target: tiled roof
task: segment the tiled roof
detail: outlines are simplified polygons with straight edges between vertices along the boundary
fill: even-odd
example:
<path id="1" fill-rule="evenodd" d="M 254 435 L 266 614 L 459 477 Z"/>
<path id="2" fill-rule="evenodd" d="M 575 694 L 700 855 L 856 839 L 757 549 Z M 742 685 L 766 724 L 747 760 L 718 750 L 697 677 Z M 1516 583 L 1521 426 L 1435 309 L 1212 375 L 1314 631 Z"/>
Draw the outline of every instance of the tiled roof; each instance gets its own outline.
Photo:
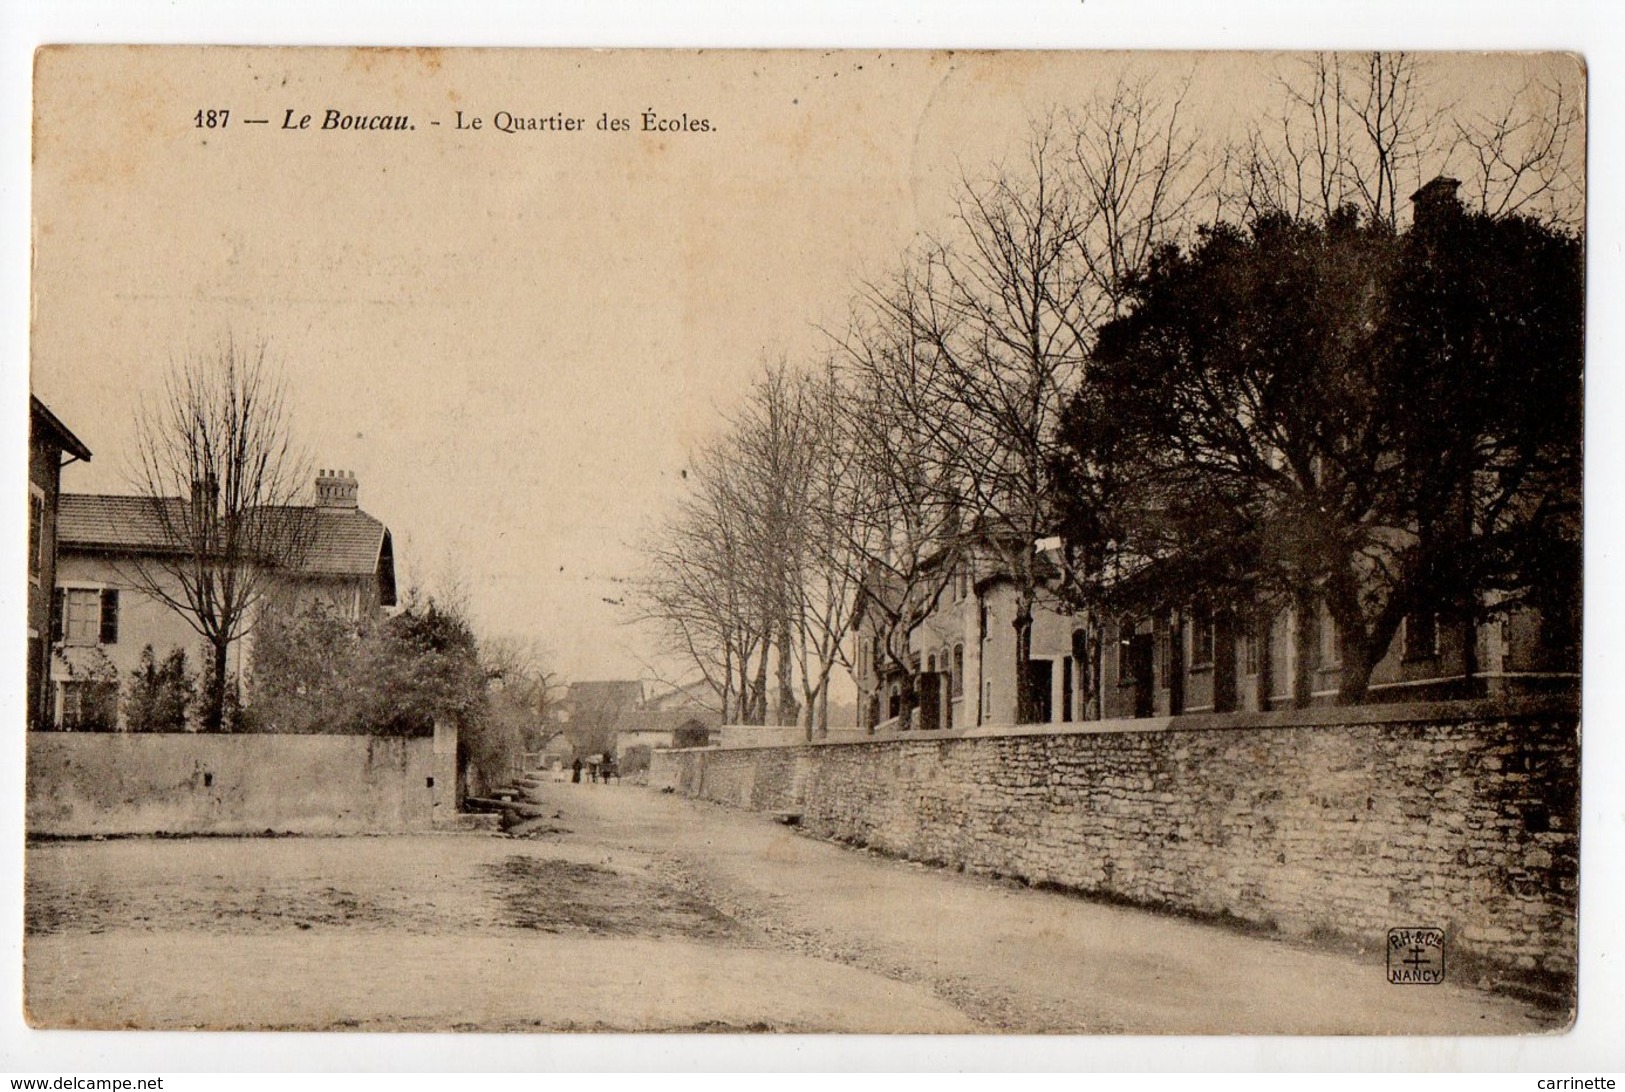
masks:
<path id="1" fill-rule="evenodd" d="M 173 544 L 165 528 L 181 521 L 173 516 L 165 520 L 163 506 L 172 506 L 170 512 L 187 502 L 179 498 L 156 499 L 132 496 L 71 494 L 61 495 L 58 517 L 59 542 L 62 548 L 141 551 L 159 551 Z M 302 570 L 315 575 L 370 575 L 377 572 L 387 530 L 382 523 L 359 509 L 300 506 L 299 515 L 314 515 L 314 538 Z"/>
<path id="2" fill-rule="evenodd" d="M 569 683 L 566 700 L 579 706 L 589 705 L 598 706 L 634 706 L 641 702 L 643 697 L 643 687 L 640 681 L 607 680 L 603 681 L 581 681 Z"/>
<path id="3" fill-rule="evenodd" d="M 166 498 L 161 501 L 146 497 L 62 493 L 59 500 L 58 521 L 58 541 L 62 547 L 145 549 L 163 549 L 168 543 L 162 506 L 180 506 L 183 502 L 178 498 Z"/>
<path id="4" fill-rule="evenodd" d="M 662 710 L 641 709 L 624 712 L 615 725 L 617 732 L 674 732 L 691 724 L 714 730 L 721 725 L 722 718 L 714 712 L 698 708 Z"/>
<path id="5" fill-rule="evenodd" d="M 384 524 L 358 508 L 305 507 L 300 514 L 314 512 L 315 524 L 313 540 L 304 567 L 305 571 L 318 574 L 351 575 L 369 575 L 376 572 L 387 529 Z"/>

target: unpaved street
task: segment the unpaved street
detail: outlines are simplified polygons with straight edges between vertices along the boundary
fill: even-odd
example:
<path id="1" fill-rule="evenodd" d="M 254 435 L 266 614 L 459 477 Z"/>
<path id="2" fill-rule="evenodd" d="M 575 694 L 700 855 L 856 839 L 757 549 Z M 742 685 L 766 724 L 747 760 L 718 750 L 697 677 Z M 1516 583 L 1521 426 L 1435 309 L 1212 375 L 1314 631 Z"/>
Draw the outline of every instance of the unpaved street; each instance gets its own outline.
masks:
<path id="1" fill-rule="evenodd" d="M 808 838 L 765 818 L 628 786 L 554 784 L 558 832 L 519 840 L 482 832 L 370 838 L 146 839 L 34 844 L 28 850 L 26 985 L 31 1019 L 46 1026 L 545 1030 L 713 1030 L 983 1032 L 1517 1033 L 1551 1028 L 1561 1018 L 1523 1003 L 1461 986 L 1395 987 L 1384 981 L 1382 958 L 1321 952 L 1207 925 L 909 865 Z"/>

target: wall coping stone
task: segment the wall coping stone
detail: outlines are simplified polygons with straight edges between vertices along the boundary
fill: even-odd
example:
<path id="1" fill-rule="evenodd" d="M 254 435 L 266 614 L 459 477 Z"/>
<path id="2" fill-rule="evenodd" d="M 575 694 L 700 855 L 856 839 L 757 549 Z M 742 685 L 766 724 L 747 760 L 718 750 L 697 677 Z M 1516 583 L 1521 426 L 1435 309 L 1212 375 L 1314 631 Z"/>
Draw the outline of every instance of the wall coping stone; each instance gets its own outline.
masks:
<path id="1" fill-rule="evenodd" d="M 1487 699 L 1388 703 L 1352 706 L 1314 706 L 1302 709 L 1214 713 L 1023 725 L 985 725 L 946 730 L 924 730 L 776 743 L 751 742 L 700 748 L 669 749 L 667 753 L 767 750 L 780 750 L 798 747 L 841 747 L 903 742 L 935 742 L 1000 737 L 1065 736 L 1235 730 L 1263 730 L 1320 727 L 1374 726 L 1421 723 L 1524 720 L 1558 716 L 1579 718 L 1580 706 L 1577 695 L 1537 695 Z"/>

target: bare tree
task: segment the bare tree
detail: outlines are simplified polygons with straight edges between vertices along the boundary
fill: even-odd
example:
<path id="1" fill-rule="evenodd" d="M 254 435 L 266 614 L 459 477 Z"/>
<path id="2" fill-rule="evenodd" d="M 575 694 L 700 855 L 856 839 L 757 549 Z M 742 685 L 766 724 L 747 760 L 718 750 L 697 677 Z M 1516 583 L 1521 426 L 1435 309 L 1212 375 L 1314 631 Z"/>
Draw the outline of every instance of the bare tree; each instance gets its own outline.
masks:
<path id="1" fill-rule="evenodd" d="M 761 723 L 765 720 L 768 631 L 750 567 L 754 557 L 737 468 L 717 444 L 700 451 L 686 474 L 690 491 L 650 534 L 644 549 L 645 566 L 632 583 L 636 611 L 632 620 L 653 626 L 668 648 L 695 667 L 716 695 L 725 720 L 735 723 Z"/>
<path id="2" fill-rule="evenodd" d="M 1583 155 L 1584 123 L 1581 92 L 1556 80 L 1530 79 L 1497 110 L 1456 121 L 1457 147 L 1452 169 L 1461 173 L 1468 203 L 1492 218 L 1523 215 L 1573 231 L 1583 227 L 1584 189 Z"/>
<path id="3" fill-rule="evenodd" d="M 863 462 L 853 457 L 857 450 L 850 433 L 849 398 L 831 357 L 819 371 L 799 374 L 800 436 L 807 471 L 799 492 L 804 508 L 796 559 L 797 632 L 804 721 L 808 738 L 828 733 L 828 684 L 836 666 L 852 669 L 847 640 L 867 555 L 862 544 L 870 522 L 871 499 L 866 490 Z"/>
<path id="4" fill-rule="evenodd" d="M 533 639 L 509 635 L 500 635 L 478 641 L 478 657 L 487 692 L 484 733 L 498 744 L 490 748 L 510 762 L 517 760 L 522 752 L 539 750 L 543 744 L 550 710 L 562 691 L 555 673 L 546 669 L 544 652 Z"/>
<path id="5" fill-rule="evenodd" d="M 765 366 L 741 403 L 728 416 L 724 430 L 703 449 L 688 472 L 689 493 L 656 532 L 645 551 L 648 562 L 637 591 L 641 619 L 656 625 L 674 651 L 690 661 L 718 695 L 726 716 L 738 723 L 801 724 L 810 738 L 827 727 L 827 687 L 834 668 L 848 662 L 844 645 L 859 572 L 852 560 L 853 501 L 862 494 L 849 486 L 850 466 L 842 425 L 843 398 L 832 369 L 797 369 L 782 361 Z"/>
<path id="6" fill-rule="evenodd" d="M 1496 217 L 1525 213 L 1568 228 L 1577 227 L 1583 200 L 1583 139 L 1582 92 L 1549 75 L 1530 79 L 1480 114 L 1466 114 L 1440 90 L 1428 59 L 1401 52 L 1357 54 L 1318 53 L 1279 78 L 1283 101 L 1272 118 L 1253 127 L 1243 148 L 1230 151 L 1225 212 L 1248 222 L 1266 213 L 1325 219 L 1350 204 L 1373 222 L 1397 227 L 1409 207 L 1407 198 L 1435 175 L 1460 176 L 1469 208 Z"/>
<path id="7" fill-rule="evenodd" d="M 139 414 L 132 480 L 143 499 L 157 549 L 135 553 L 119 564 L 130 583 L 180 615 L 207 643 L 211 659 L 205 666 L 203 724 L 215 732 L 225 726 L 228 704 L 228 662 L 231 645 L 252 630 L 260 604 L 284 574 L 301 568 L 315 533 L 313 510 L 296 503 L 309 477 L 308 462 L 291 441 L 282 383 L 267 360 L 264 344 L 249 348 L 227 338 L 211 353 L 190 356 L 173 367 L 160 397 L 148 403 Z"/>
<path id="8" fill-rule="evenodd" d="M 1164 95 L 1145 82 L 1123 81 L 1107 95 L 1070 116 L 1065 130 L 1050 122 L 1036 127 L 1021 168 L 998 170 L 986 182 L 965 182 L 951 229 L 928 246 L 889 290 L 868 293 L 878 323 L 895 327 L 889 363 L 902 366 L 910 381 L 889 386 L 902 419 L 926 423 L 939 437 L 921 450 L 945 461 L 929 475 L 947 507 L 964 514 L 957 523 L 958 547 L 986 553 L 1015 589 L 1016 714 L 1026 721 L 1036 712 L 1028 674 L 1033 606 L 1051 570 L 1036 545 L 1054 531 L 1056 432 L 1067 396 L 1084 380 L 1086 358 L 1096 330 L 1126 306 L 1128 279 L 1164 241 L 1182 231 L 1209 177 L 1182 122 L 1180 94 Z"/>
<path id="9" fill-rule="evenodd" d="M 908 324 L 897 319 L 920 309 L 920 284 L 905 273 L 887 295 L 873 289 L 846 333 L 838 337 L 842 400 L 838 421 L 844 469 L 838 485 L 847 494 L 835 502 L 847 515 L 830 529 L 845 536 L 843 554 L 851 568 L 854 590 L 853 619 L 866 618 L 874 637 L 877 660 L 904 680 L 900 703 L 905 711 L 916 705 L 910 651 L 913 634 L 936 607 L 961 558 L 964 509 L 958 480 L 964 461 L 954 449 L 955 433 L 945 418 L 926 410 L 949 379 L 938 369 L 939 357 L 916 344 Z"/>
<path id="10" fill-rule="evenodd" d="M 1362 54 L 1319 53 L 1301 62 L 1298 69 L 1279 78 L 1284 102 L 1275 117 L 1252 128 L 1243 157 L 1240 201 L 1247 219 L 1273 211 L 1297 218 L 1311 216 L 1328 217 L 1347 204 L 1356 206 L 1374 222 L 1395 225 L 1408 194 L 1419 188 L 1428 165 L 1448 155 L 1450 140 L 1444 108 L 1432 101 L 1426 66 L 1410 54 L 1374 52 Z"/>

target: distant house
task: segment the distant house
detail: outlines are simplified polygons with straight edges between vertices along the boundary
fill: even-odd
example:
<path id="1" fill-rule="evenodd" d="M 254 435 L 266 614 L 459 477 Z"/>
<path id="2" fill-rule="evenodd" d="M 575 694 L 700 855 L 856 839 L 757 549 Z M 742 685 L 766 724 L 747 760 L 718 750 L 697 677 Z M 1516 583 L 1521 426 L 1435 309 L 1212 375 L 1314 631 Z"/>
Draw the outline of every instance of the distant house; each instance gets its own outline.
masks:
<path id="1" fill-rule="evenodd" d="M 710 745 L 721 726 L 719 717 L 702 708 L 678 708 L 662 710 L 645 708 L 623 714 L 617 729 L 614 752 L 618 762 L 630 748 L 641 746 L 652 749 L 702 747 Z"/>
<path id="2" fill-rule="evenodd" d="M 52 695 L 49 722 L 62 729 L 114 727 L 117 690 L 137 666 L 143 649 L 150 644 L 159 658 L 181 648 L 196 665 L 201 638 L 183 614 L 143 590 L 131 576 L 135 563 L 178 548 L 165 532 L 166 521 L 156 506 L 190 504 L 190 499 L 66 494 L 61 497 L 50 676 Z M 286 510 L 311 523 L 311 542 L 299 570 L 280 577 L 274 596 L 297 609 L 320 599 L 344 617 L 359 618 L 397 604 L 392 538 L 388 527 L 358 507 L 358 484 L 353 474 L 323 471 L 315 480 L 315 503 Z M 232 651 L 230 669 L 241 678 L 249 641 L 239 641 Z"/>
<path id="3" fill-rule="evenodd" d="M 591 680 L 570 683 L 562 700 L 554 704 L 551 713 L 555 721 L 568 735 L 577 752 L 613 751 L 616 730 L 622 716 L 642 706 L 644 698 L 643 684 L 637 680 Z"/>
<path id="4" fill-rule="evenodd" d="M 90 461 L 92 452 L 37 398 L 31 396 L 29 467 L 27 671 L 26 726 L 36 730 L 50 725 L 52 718 L 51 691 L 47 684 L 49 674 L 50 637 L 57 571 L 60 468 L 76 460 Z"/>
<path id="5" fill-rule="evenodd" d="M 936 558 L 939 576 L 920 582 L 931 598 L 919 609 L 900 609 L 895 581 L 870 579 L 863 591 L 854 623 L 856 634 L 854 677 L 859 691 L 858 718 L 860 727 L 872 731 L 953 729 L 984 724 L 1008 724 L 1016 721 L 1015 631 L 1016 589 L 991 550 L 967 545 Z M 1076 661 L 1078 625 L 1058 596 L 1042 587 L 1033 608 L 1032 636 L 1026 665 L 1039 722 L 1086 719 Z M 886 650 L 891 617 L 901 614 L 919 619 L 911 631 L 890 638 L 903 662 Z"/>

